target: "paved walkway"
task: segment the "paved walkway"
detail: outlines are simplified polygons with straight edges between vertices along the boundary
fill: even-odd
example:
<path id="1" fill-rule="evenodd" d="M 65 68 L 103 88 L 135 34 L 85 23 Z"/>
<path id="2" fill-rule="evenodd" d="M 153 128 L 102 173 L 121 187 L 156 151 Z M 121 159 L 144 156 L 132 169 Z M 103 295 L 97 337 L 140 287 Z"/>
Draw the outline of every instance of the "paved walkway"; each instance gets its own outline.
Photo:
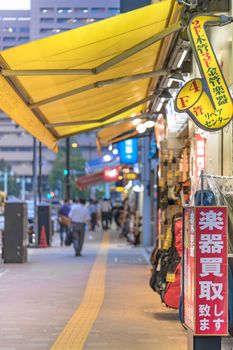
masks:
<path id="1" fill-rule="evenodd" d="M 180 325 L 176 311 L 162 307 L 159 298 L 150 288 L 148 284 L 150 271 L 143 254 L 143 249 L 129 246 L 113 233 L 100 245 L 103 235 L 99 233 L 87 235 L 83 253 L 84 257 L 74 257 L 72 248 L 60 248 L 55 238 L 53 248 L 43 249 L 29 249 L 29 262 L 25 264 L 0 264 L 0 350 L 48 350 L 52 349 L 67 350 L 166 350 L 186 350 L 186 334 Z M 55 347 L 65 339 L 62 347 Z M 84 324 L 80 329 L 78 324 Z M 70 345 L 76 343 L 75 347 Z"/>

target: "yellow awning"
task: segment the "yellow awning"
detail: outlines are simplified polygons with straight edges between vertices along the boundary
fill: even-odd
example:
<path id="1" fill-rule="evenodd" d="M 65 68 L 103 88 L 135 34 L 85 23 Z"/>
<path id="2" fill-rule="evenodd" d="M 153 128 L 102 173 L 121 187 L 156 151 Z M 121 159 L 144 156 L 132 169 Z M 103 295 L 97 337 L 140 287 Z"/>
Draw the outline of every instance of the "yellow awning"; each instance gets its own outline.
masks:
<path id="1" fill-rule="evenodd" d="M 53 150 L 57 150 L 57 139 L 81 132 L 95 129 L 142 112 L 146 103 L 154 98 L 150 85 L 153 77 L 165 74 L 164 70 L 155 72 L 164 65 L 165 55 L 161 58 L 160 51 L 163 38 L 179 31 L 181 27 L 178 21 L 183 7 L 174 0 L 164 0 L 158 3 L 124 14 L 83 27 L 72 30 L 0 52 L 1 73 L 0 78 L 0 108 L 26 130 Z"/>
<path id="2" fill-rule="evenodd" d="M 130 119 L 130 120 L 111 126 L 106 126 L 105 128 L 98 132 L 97 137 L 98 146 L 101 147 L 107 146 L 110 144 L 112 144 L 138 135 L 138 132 L 136 131 L 136 127 L 134 123 L 135 119 L 131 118 Z"/>

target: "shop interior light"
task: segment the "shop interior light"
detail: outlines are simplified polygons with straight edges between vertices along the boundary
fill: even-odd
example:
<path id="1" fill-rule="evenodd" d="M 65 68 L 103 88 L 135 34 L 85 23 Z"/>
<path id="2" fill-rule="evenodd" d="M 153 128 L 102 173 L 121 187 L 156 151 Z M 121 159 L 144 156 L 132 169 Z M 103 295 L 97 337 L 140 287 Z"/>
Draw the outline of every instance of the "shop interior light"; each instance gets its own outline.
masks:
<path id="1" fill-rule="evenodd" d="M 141 123 L 137 125 L 136 129 L 138 133 L 144 133 L 146 130 L 146 126 L 143 124 Z"/>
<path id="2" fill-rule="evenodd" d="M 139 118 L 137 118 L 133 120 L 132 123 L 132 124 L 136 126 L 141 123 L 142 120 Z"/>
<path id="3" fill-rule="evenodd" d="M 114 148 L 112 152 L 114 154 L 112 155 L 117 155 L 118 153 L 118 149 Z"/>
<path id="4" fill-rule="evenodd" d="M 144 187 L 141 183 L 141 185 L 137 184 L 138 185 L 133 186 L 133 191 L 138 192 L 143 192 L 144 191 Z"/>
<path id="5" fill-rule="evenodd" d="M 145 127 L 147 128 L 151 128 L 155 126 L 155 122 L 152 120 L 147 120 L 144 124 Z"/>
<path id="6" fill-rule="evenodd" d="M 172 96 L 168 90 L 169 89 L 164 89 L 159 96 L 162 100 L 163 99 L 165 100 L 163 102 L 168 99 L 171 99 L 172 97 Z"/>
<path id="7" fill-rule="evenodd" d="M 161 99 L 158 105 L 156 110 L 158 111 L 156 112 L 160 112 L 162 108 L 164 101 L 165 103 L 165 98 L 161 98 Z"/>
<path id="8" fill-rule="evenodd" d="M 182 65 L 189 50 L 188 49 L 184 49 L 183 53 L 182 54 L 178 63 L 177 64 L 177 68 L 180 68 Z"/>
<path id="9" fill-rule="evenodd" d="M 106 153 L 103 157 L 103 161 L 106 162 L 108 162 L 112 160 L 112 159 L 111 155 L 107 154 Z"/>
<path id="10" fill-rule="evenodd" d="M 78 143 L 74 142 L 71 144 L 72 149 L 73 148 L 78 148 Z"/>
<path id="11" fill-rule="evenodd" d="M 178 72 L 173 73 L 170 77 L 169 80 L 179 82 L 185 82 L 183 75 L 181 73 L 177 71 Z"/>
<path id="12" fill-rule="evenodd" d="M 111 151 L 113 150 L 113 146 L 111 145 L 109 145 L 108 150 Z"/>

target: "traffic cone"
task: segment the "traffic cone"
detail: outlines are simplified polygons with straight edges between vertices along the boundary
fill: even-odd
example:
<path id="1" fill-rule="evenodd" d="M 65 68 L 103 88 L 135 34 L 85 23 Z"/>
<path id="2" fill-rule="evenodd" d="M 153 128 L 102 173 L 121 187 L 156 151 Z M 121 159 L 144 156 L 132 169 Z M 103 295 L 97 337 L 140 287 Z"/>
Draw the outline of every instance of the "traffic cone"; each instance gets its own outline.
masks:
<path id="1" fill-rule="evenodd" d="M 47 248 L 48 246 L 46 236 L 45 226 L 43 225 L 41 228 L 40 238 L 39 247 L 40 248 Z"/>

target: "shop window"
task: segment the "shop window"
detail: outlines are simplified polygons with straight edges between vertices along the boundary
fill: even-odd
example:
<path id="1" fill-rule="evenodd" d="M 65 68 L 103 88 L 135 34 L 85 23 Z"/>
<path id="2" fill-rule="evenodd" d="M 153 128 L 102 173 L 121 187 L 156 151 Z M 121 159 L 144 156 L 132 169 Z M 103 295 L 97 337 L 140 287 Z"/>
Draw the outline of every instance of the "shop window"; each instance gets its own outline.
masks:
<path id="1" fill-rule="evenodd" d="M 40 18 L 40 23 L 53 23 L 54 22 L 54 18 Z"/>

